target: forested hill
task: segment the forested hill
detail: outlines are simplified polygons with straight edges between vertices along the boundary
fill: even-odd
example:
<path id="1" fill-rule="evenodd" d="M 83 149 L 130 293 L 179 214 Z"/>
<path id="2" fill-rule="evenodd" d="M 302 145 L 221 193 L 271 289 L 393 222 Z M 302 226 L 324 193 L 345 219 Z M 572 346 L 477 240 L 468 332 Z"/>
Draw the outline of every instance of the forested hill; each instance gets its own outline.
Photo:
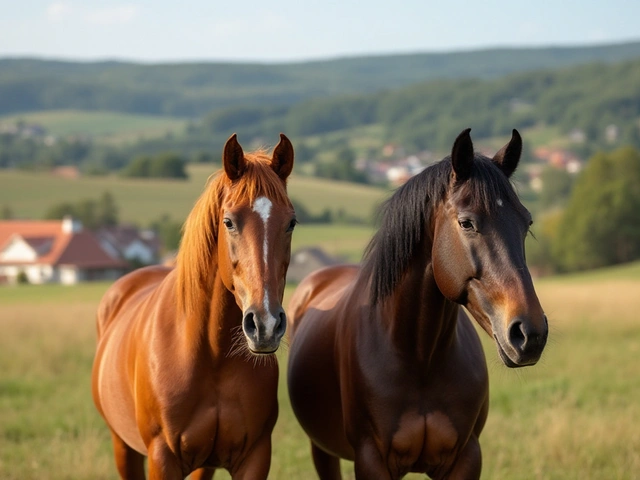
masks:
<path id="1" fill-rule="evenodd" d="M 611 63 L 640 57 L 640 41 L 621 44 L 583 47 L 493 49 L 446 53 L 431 53 L 358 57 L 299 63 L 273 64 L 223 63 L 150 64 L 115 62 L 86 63 L 31 59 L 0 59 L 0 114 L 52 109 L 106 110 L 137 113 L 197 117 L 220 107 L 243 105 L 291 105 L 304 99 L 356 93 L 369 93 L 436 79 L 493 78 L 511 73 L 562 67 L 594 62 Z"/>

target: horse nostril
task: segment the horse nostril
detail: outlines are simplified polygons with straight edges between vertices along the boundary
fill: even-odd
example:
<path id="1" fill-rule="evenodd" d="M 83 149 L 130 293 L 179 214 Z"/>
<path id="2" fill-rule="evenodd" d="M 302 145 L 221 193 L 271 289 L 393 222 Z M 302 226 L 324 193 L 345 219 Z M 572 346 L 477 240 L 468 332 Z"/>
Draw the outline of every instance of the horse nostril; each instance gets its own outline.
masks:
<path id="1" fill-rule="evenodd" d="M 521 352 L 523 349 L 527 339 L 522 321 L 518 320 L 514 320 L 511 324 L 508 331 L 510 343 L 517 351 Z"/>
<path id="2" fill-rule="evenodd" d="M 285 311 L 281 310 L 278 316 L 277 322 L 275 329 L 275 334 L 280 337 L 281 336 L 285 333 L 287 321 L 286 323 L 286 316 Z"/>
<path id="3" fill-rule="evenodd" d="M 253 312 L 249 312 L 245 314 L 243 321 L 243 328 L 246 335 L 250 336 L 254 336 L 257 331 L 257 326 L 255 322 L 255 317 Z"/>

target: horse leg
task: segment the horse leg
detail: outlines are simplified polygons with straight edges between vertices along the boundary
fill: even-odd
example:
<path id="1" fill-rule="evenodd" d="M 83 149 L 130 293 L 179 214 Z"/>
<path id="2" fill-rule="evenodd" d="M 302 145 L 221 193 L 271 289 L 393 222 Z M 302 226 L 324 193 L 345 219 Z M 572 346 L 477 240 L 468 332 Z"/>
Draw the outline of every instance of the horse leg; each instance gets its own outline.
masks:
<path id="1" fill-rule="evenodd" d="M 312 442 L 311 445 L 311 449 L 313 461 L 315 468 L 320 480 L 341 480 L 342 478 L 340 467 L 340 462 L 339 458 L 327 453 Z"/>
<path id="2" fill-rule="evenodd" d="M 123 480 L 145 480 L 144 461 L 144 456 L 130 447 L 118 436 L 111 430 L 112 442 L 114 450 L 114 455 L 117 469 L 120 476 Z"/>
<path id="3" fill-rule="evenodd" d="M 463 450 L 459 454 L 454 465 L 447 478 L 451 480 L 468 480 L 479 479 L 481 474 L 482 460 L 481 451 L 478 438 L 475 434 L 472 434 Z"/>
<path id="4" fill-rule="evenodd" d="M 356 480 L 367 480 L 371 479 L 382 480 L 395 480 L 400 476 L 393 477 L 384 459 L 376 447 L 372 440 L 368 440 L 357 448 L 356 447 L 354 466 Z"/>
<path id="5" fill-rule="evenodd" d="M 165 443 L 157 437 L 148 447 L 148 460 L 149 480 L 183 480 L 184 478 L 180 464 L 173 453 Z"/>
<path id="6" fill-rule="evenodd" d="M 267 480 L 270 467 L 272 447 L 270 434 L 265 435 L 253 445 L 250 451 L 241 463 L 237 467 L 230 471 L 231 476 L 233 480 Z"/>
<path id="7" fill-rule="evenodd" d="M 189 475 L 188 480 L 210 480 L 214 477 L 215 469 L 213 468 L 207 468 L 203 467 L 196 470 Z"/>

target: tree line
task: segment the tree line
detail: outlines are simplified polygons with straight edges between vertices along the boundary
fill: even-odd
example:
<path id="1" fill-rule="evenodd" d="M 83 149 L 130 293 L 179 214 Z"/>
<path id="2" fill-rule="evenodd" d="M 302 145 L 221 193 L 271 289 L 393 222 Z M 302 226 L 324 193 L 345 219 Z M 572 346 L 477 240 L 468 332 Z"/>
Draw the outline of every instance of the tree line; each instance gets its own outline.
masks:
<path id="1" fill-rule="evenodd" d="M 528 263 L 547 273 L 585 270 L 619 264 L 640 259 L 640 172 L 640 151 L 632 147 L 621 147 L 609 152 L 598 152 L 592 157 L 576 180 L 565 208 L 553 210 L 541 215 L 532 229 L 535 237 L 529 238 L 527 249 Z"/>
<path id="2" fill-rule="evenodd" d="M 215 63 L 171 63 L 150 65 L 122 62 L 75 62 L 21 58 L 0 59 L 0 114 L 55 109 L 109 110 L 129 113 L 199 117 L 214 109 L 241 104 L 254 105 L 291 105 L 305 99 L 390 89 L 439 78 L 495 78 L 514 72 L 563 67 L 591 62 L 618 62 L 640 56 L 640 41 L 621 44 L 579 47 L 489 49 L 477 51 L 386 55 L 283 64 Z"/>

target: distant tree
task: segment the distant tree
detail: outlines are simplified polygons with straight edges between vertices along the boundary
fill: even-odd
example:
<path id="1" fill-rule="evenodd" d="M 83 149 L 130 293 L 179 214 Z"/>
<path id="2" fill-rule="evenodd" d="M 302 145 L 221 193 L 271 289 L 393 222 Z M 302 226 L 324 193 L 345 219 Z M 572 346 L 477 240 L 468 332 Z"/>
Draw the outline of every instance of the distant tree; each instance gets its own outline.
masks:
<path id="1" fill-rule="evenodd" d="M 147 178 L 150 176 L 151 164 L 152 160 L 150 156 L 144 155 L 135 157 L 121 172 L 121 175 L 127 177 L 143 178 Z"/>
<path id="2" fill-rule="evenodd" d="M 556 211 L 546 213 L 535 221 L 531 229 L 531 233 L 526 237 L 526 255 L 527 263 L 533 272 L 539 275 L 544 275 L 554 273 L 558 270 L 558 262 L 553 253 L 553 243 L 557 236 L 558 227 L 562 219 L 562 210 L 554 210 Z"/>
<path id="3" fill-rule="evenodd" d="M 577 180 L 571 197 L 558 228 L 558 233 L 553 246 L 555 255 L 564 270 L 579 270 L 605 266 L 629 261 L 640 258 L 640 181 L 640 152 L 630 147 L 624 147 L 610 153 L 599 153 L 590 159 L 584 171 Z"/>
<path id="4" fill-rule="evenodd" d="M 198 151 L 193 157 L 192 161 L 195 163 L 213 163 L 216 159 L 212 153 L 207 151 Z"/>
<path id="5" fill-rule="evenodd" d="M 175 153 L 169 152 L 166 152 L 153 156 L 144 155 L 134 158 L 130 164 L 122 170 L 121 174 L 126 177 L 145 178 L 187 178 L 185 166 L 185 159 L 181 156 Z"/>
<path id="6" fill-rule="evenodd" d="M 84 227 L 90 230 L 95 230 L 100 226 L 97 215 L 97 201 L 93 199 L 82 199 L 74 205 L 74 212 L 73 217 L 81 222 Z"/>
<path id="7" fill-rule="evenodd" d="M 96 219 L 99 226 L 114 226 L 118 224 L 118 209 L 113 196 L 109 191 L 105 191 L 98 201 L 96 207 Z"/>
<path id="8" fill-rule="evenodd" d="M 188 177 L 185 168 L 185 159 L 181 156 L 172 152 L 167 152 L 159 155 L 151 160 L 149 172 L 149 176 L 155 178 L 178 178 L 183 179 Z"/>
<path id="9" fill-rule="evenodd" d="M 118 224 L 118 209 L 111 193 L 107 191 L 98 200 L 92 199 L 83 199 L 75 203 L 65 202 L 52 205 L 45 213 L 44 219 L 52 219 L 61 220 L 66 216 L 70 216 L 82 223 L 83 227 L 93 231 L 104 226 L 113 226 Z"/>
<path id="10" fill-rule="evenodd" d="M 543 170 L 541 175 L 542 185 L 542 190 L 539 199 L 541 207 L 546 209 L 555 205 L 561 205 L 569 198 L 573 184 L 574 177 L 564 169 L 548 166 Z"/>
<path id="11" fill-rule="evenodd" d="M 166 252 L 178 250 L 182 234 L 182 222 L 175 221 L 166 214 L 164 215 L 150 223 L 150 228 L 157 232 L 163 247 Z"/>
<path id="12" fill-rule="evenodd" d="M 295 162 L 298 164 L 302 164 L 307 163 L 313 161 L 316 152 L 310 147 L 305 143 L 300 142 L 295 145 Z"/>
<path id="13" fill-rule="evenodd" d="M 5 204 L 0 209 L 0 219 L 5 220 L 9 220 L 13 218 L 14 217 L 13 212 L 10 206 Z"/>
<path id="14" fill-rule="evenodd" d="M 62 202 L 51 206 L 45 211 L 44 218 L 46 220 L 59 220 L 63 219 L 67 215 L 77 218 L 76 207 L 72 204 L 68 202 Z"/>
<path id="15" fill-rule="evenodd" d="M 18 274 L 16 278 L 17 283 L 21 285 L 25 285 L 30 283 L 27 275 L 25 271 L 21 270 Z"/>
<path id="16" fill-rule="evenodd" d="M 339 149 L 333 161 L 319 163 L 316 167 L 316 175 L 320 177 L 359 183 L 367 183 L 367 178 L 365 173 L 355 169 L 355 154 L 351 149 L 345 146 Z"/>

